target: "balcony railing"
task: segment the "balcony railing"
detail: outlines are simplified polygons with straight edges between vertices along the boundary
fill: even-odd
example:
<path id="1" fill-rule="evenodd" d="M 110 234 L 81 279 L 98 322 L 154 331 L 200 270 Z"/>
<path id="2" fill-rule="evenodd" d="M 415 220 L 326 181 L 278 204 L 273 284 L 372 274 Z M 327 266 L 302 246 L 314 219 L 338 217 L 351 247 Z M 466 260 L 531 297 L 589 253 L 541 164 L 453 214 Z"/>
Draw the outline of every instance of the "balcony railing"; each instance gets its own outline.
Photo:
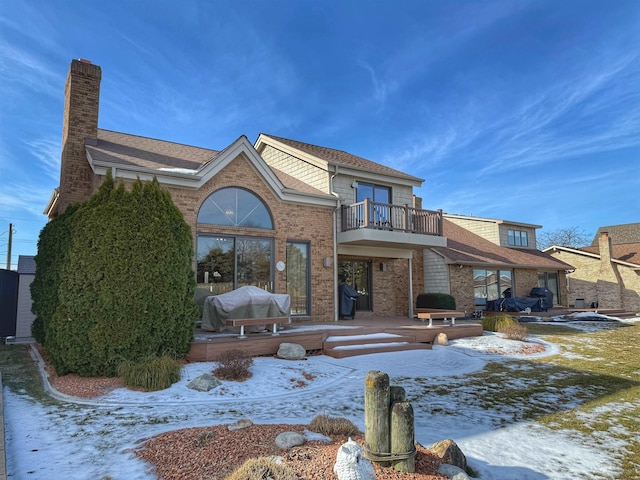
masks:
<path id="1" fill-rule="evenodd" d="M 341 206 L 341 224 L 343 232 L 364 228 L 381 230 L 405 232 L 418 234 L 442 236 L 442 210 L 433 211 L 414 208 L 407 205 L 397 205 L 375 202 L 365 198 L 364 202 Z"/>

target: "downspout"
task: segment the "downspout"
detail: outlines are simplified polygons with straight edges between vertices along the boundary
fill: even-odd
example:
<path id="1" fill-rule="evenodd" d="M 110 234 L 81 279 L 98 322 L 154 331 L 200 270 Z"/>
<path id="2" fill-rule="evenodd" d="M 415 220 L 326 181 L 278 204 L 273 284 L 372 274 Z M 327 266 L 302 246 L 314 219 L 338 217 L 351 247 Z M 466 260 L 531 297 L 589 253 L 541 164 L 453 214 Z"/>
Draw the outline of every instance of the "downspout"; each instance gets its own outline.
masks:
<path id="1" fill-rule="evenodd" d="M 338 271 L 337 260 L 338 256 L 337 251 L 337 213 L 341 205 L 340 196 L 333 189 L 333 181 L 338 173 L 338 167 L 336 164 L 334 173 L 330 178 L 330 194 L 336 197 L 337 205 L 333 213 L 333 274 L 334 286 L 333 290 L 334 294 L 334 321 L 337 322 L 339 318 L 338 305 L 338 296 L 337 281 Z"/>
<path id="2" fill-rule="evenodd" d="M 408 264 L 409 286 L 409 318 L 413 318 L 414 314 L 413 303 L 413 284 L 412 261 L 412 256 L 408 260 Z"/>

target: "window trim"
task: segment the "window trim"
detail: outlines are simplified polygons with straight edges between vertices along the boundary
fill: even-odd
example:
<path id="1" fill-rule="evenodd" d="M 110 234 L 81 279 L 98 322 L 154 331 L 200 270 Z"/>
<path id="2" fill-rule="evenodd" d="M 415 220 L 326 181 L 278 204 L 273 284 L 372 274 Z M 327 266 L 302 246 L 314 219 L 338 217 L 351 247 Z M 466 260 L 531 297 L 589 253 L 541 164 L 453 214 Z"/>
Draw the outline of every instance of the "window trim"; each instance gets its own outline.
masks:
<path id="1" fill-rule="evenodd" d="M 508 246 L 524 247 L 528 247 L 528 234 L 526 230 L 508 229 L 507 232 Z"/>
<path id="2" fill-rule="evenodd" d="M 306 245 L 307 250 L 306 267 L 306 313 L 301 313 L 291 314 L 292 317 L 303 317 L 311 315 L 312 282 L 311 270 L 312 266 L 311 257 L 311 240 L 299 240 L 287 239 L 285 243 L 286 267 L 285 286 L 288 294 L 288 278 L 289 274 L 288 270 L 289 266 L 288 250 L 289 244 L 294 245 L 298 244 L 302 245 Z"/>

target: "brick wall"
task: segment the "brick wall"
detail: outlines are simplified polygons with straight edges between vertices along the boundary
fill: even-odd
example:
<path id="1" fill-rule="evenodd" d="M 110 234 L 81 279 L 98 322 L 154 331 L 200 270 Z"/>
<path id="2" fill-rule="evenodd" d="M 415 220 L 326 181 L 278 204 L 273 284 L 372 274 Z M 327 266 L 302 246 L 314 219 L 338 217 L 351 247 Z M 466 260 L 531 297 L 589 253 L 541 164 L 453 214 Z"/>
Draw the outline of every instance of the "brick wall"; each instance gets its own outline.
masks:
<path id="1" fill-rule="evenodd" d="M 248 237 L 274 238 L 274 255 L 273 264 L 280 260 L 286 263 L 286 241 L 310 241 L 311 277 L 311 310 L 308 320 L 319 321 L 332 321 L 334 316 L 333 268 L 324 266 L 324 257 L 333 257 L 333 207 L 319 207 L 282 201 L 251 165 L 244 156 L 240 155 L 198 190 L 171 186 L 162 186 L 170 192 L 173 201 L 191 227 L 195 246 L 198 233 L 217 233 L 221 235 L 240 235 Z M 274 230 L 197 224 L 197 216 L 200 206 L 210 194 L 224 187 L 235 187 L 246 188 L 262 199 L 270 210 L 274 223 Z M 275 270 L 274 275 L 274 293 L 286 293 L 286 273 Z M 132 182 L 125 182 L 129 188 Z"/>

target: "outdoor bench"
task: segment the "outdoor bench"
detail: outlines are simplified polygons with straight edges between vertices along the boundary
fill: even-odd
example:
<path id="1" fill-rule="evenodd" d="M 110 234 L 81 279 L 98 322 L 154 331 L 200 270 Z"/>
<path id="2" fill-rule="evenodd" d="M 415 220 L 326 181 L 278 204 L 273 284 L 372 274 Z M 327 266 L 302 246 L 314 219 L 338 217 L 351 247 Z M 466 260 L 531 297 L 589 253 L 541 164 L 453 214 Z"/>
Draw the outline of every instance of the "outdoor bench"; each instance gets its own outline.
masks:
<path id="1" fill-rule="evenodd" d="M 226 319 L 226 326 L 240 326 L 240 333 L 239 338 L 246 338 L 244 327 L 250 325 L 256 325 L 273 324 L 272 335 L 278 335 L 278 325 L 285 323 L 289 323 L 290 321 L 289 317 L 270 317 L 266 318 L 252 318 L 230 319 Z"/>
<path id="2" fill-rule="evenodd" d="M 432 321 L 435 319 L 440 319 L 445 320 L 451 319 L 451 325 L 455 325 L 455 319 L 460 318 L 465 316 L 464 312 L 450 310 L 436 309 L 416 308 L 417 317 L 424 322 L 427 318 L 429 321 L 428 327 L 432 327 Z"/>

